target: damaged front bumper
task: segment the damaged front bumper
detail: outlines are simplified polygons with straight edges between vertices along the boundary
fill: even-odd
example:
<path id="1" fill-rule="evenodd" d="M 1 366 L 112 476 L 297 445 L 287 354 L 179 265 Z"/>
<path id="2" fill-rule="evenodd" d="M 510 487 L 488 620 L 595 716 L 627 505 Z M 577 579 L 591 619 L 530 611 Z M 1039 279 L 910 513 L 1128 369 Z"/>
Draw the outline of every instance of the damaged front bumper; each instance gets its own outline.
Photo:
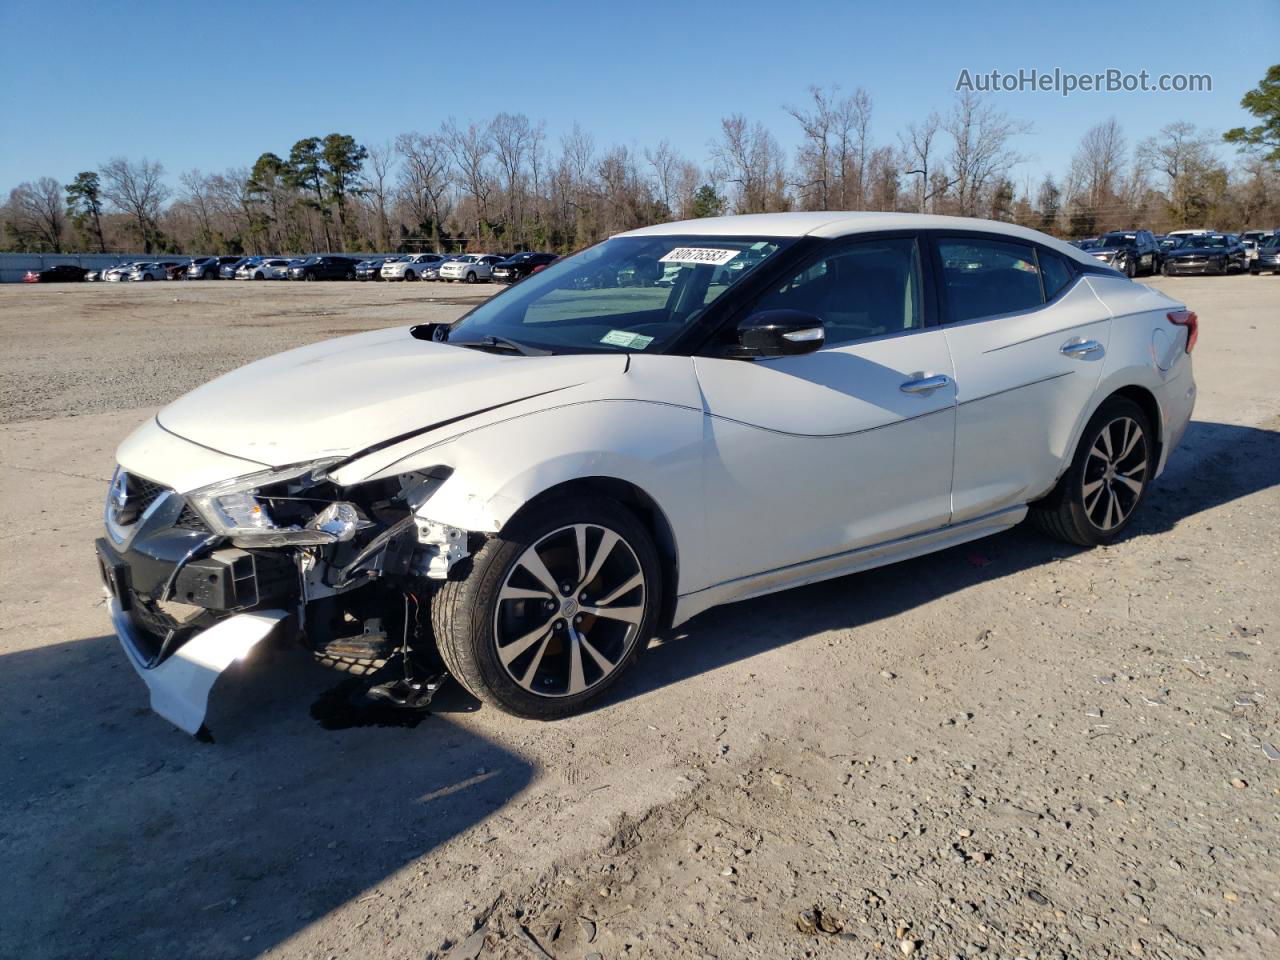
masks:
<path id="1" fill-rule="evenodd" d="M 329 480 L 304 480 L 304 490 L 278 484 L 252 490 L 247 499 L 266 518 L 253 543 L 207 522 L 208 508 L 197 494 L 183 494 L 120 469 L 107 502 L 105 536 L 95 543 L 113 627 L 131 663 L 149 689 L 152 709 L 185 731 L 197 736 L 203 730 L 210 694 L 219 676 L 270 636 L 296 640 L 327 663 L 367 661 L 362 670 L 397 653 L 408 660 L 414 642 L 427 633 L 427 609 L 434 582 L 447 578 L 452 565 L 468 555 L 467 534 L 415 515 L 414 506 L 440 482 L 438 477 L 409 475 L 371 489 L 334 487 Z M 323 503 L 351 507 L 343 537 L 297 525 L 299 509 L 323 520 L 331 515 Z M 290 509 L 296 512 L 287 527 L 281 519 Z"/>

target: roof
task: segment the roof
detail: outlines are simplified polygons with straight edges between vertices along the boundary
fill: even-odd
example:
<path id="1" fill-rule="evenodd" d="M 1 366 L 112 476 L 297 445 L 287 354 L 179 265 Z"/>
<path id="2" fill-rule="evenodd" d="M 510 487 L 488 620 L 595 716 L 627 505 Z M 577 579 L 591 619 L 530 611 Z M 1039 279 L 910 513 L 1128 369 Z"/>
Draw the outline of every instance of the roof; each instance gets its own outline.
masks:
<path id="1" fill-rule="evenodd" d="M 1009 223 L 973 218 L 904 213 L 874 212 L 821 211 L 753 214 L 678 221 L 650 226 L 626 232 L 621 236 L 655 236 L 672 235 L 790 237 L 808 236 L 835 238 L 861 233 L 888 230 L 960 230 L 1000 234 L 1006 237 L 1039 243 L 1075 260 L 1092 264 L 1098 263 L 1094 258 L 1075 247 L 1041 232 Z"/>

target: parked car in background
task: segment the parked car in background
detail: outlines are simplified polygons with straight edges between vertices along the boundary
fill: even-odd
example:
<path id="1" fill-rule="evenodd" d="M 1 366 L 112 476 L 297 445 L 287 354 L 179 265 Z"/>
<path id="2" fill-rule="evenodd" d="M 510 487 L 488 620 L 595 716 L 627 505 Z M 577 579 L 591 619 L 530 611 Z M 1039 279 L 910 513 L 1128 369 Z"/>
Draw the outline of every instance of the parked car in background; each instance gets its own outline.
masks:
<path id="1" fill-rule="evenodd" d="M 222 278 L 222 267 L 230 265 L 235 265 L 243 259 L 238 256 L 220 256 L 216 257 L 206 256 L 193 258 L 188 265 L 186 271 L 186 278 L 194 280 L 214 280 Z"/>
<path id="2" fill-rule="evenodd" d="M 493 267 L 504 259 L 500 255 L 486 254 L 464 254 L 442 266 L 439 272 L 439 279 L 454 282 L 474 283 L 491 280 Z"/>
<path id="3" fill-rule="evenodd" d="M 432 253 L 421 253 L 419 254 L 409 254 L 387 262 L 381 269 L 381 277 L 385 280 L 400 281 L 416 281 L 422 279 L 423 272 L 427 266 L 438 263 L 443 259 L 443 255 Z"/>
<path id="4" fill-rule="evenodd" d="M 160 264 L 165 271 L 165 279 L 170 280 L 181 280 L 186 278 L 186 270 L 189 262 L 175 261 L 162 261 Z"/>
<path id="5" fill-rule="evenodd" d="M 131 262 L 120 264 L 107 268 L 101 272 L 101 279 L 106 282 L 124 282 L 129 280 L 132 269 L 135 264 Z"/>
<path id="6" fill-rule="evenodd" d="M 1184 274 L 1226 274 L 1233 271 L 1243 271 L 1247 269 L 1244 246 L 1236 235 L 1217 233 L 1198 234 L 1184 235 L 1178 245 L 1164 254 L 1162 271 L 1166 277 Z"/>
<path id="7" fill-rule="evenodd" d="M 440 278 L 439 274 L 440 270 L 444 265 L 457 257 L 457 255 L 445 255 L 441 260 L 428 264 L 424 265 L 421 275 L 421 279 L 425 281 L 438 281 Z"/>
<path id="8" fill-rule="evenodd" d="M 381 270 L 382 266 L 398 257 L 388 255 L 368 258 L 363 260 L 356 264 L 355 271 L 356 279 L 362 281 L 382 281 Z"/>
<path id="9" fill-rule="evenodd" d="M 24 283 L 82 282 L 89 270 L 74 265 L 64 264 L 50 267 L 39 270 L 31 270 L 26 273 L 23 278 Z"/>
<path id="10" fill-rule="evenodd" d="M 282 279 L 290 264 L 289 260 L 282 258 L 261 257 L 255 258 L 238 268 L 236 272 L 236 279 L 243 280 L 255 280 Z"/>
<path id="11" fill-rule="evenodd" d="M 1097 243 L 1098 237 L 1085 237 L 1071 241 L 1071 244 L 1081 249 L 1086 250 L 1092 249 Z"/>
<path id="12" fill-rule="evenodd" d="M 315 255 L 293 263 L 288 272 L 289 279 L 310 281 L 325 280 L 352 280 L 356 278 L 357 257 L 333 254 L 324 255 Z"/>
<path id="13" fill-rule="evenodd" d="M 514 255 L 495 264 L 492 271 L 492 280 L 496 282 L 509 283 L 514 283 L 549 265 L 559 259 L 556 254 L 541 252 L 522 252 Z"/>
<path id="14" fill-rule="evenodd" d="M 1259 275 L 1263 273 L 1280 273 L 1280 235 L 1274 234 L 1265 238 L 1258 247 L 1256 257 L 1249 265 L 1251 275 Z"/>
<path id="15" fill-rule="evenodd" d="M 1102 262 L 1118 270 L 1131 278 L 1141 273 L 1150 275 L 1157 273 L 1160 265 L 1160 250 L 1153 234 L 1146 230 L 1112 231 L 1101 236 L 1088 248 L 1088 252 Z"/>
<path id="16" fill-rule="evenodd" d="M 650 640 L 712 607 L 868 569 L 1002 532 L 1028 518 L 1047 535 L 1086 548 L 1121 538 L 1148 499 L 1167 502 L 1170 492 L 1153 486 L 1182 437 L 1195 404 L 1196 315 L 1154 287 L 1134 283 L 1071 245 L 1014 224 L 936 216 L 810 212 L 713 218 L 641 228 L 598 243 L 449 322 L 380 330 L 306 346 L 219 377 L 149 417 L 119 448 L 97 548 L 111 622 L 154 707 L 190 733 L 200 732 L 217 675 L 270 636 L 318 654 L 359 641 L 374 658 L 403 646 L 405 663 L 436 661 L 483 702 L 519 716 L 549 720 L 587 710 L 634 662 Z M 687 265 L 675 287 L 621 286 L 604 298 L 577 281 L 605 273 L 647 276 L 656 262 Z M 715 288 L 712 274 L 750 251 L 758 266 Z"/>
<path id="17" fill-rule="evenodd" d="M 133 265 L 128 278 L 132 282 L 164 280 L 168 278 L 167 269 L 159 262 L 142 262 Z"/>
<path id="18" fill-rule="evenodd" d="M 251 265 L 263 259 L 262 257 L 252 256 L 235 259 L 232 263 L 223 264 L 219 269 L 219 275 L 220 279 L 236 279 L 237 270 L 241 267 Z"/>
<path id="19" fill-rule="evenodd" d="M 86 273 L 84 279 L 85 282 L 96 282 L 101 281 L 103 270 L 102 268 L 96 268 L 94 269 L 89 269 Z"/>

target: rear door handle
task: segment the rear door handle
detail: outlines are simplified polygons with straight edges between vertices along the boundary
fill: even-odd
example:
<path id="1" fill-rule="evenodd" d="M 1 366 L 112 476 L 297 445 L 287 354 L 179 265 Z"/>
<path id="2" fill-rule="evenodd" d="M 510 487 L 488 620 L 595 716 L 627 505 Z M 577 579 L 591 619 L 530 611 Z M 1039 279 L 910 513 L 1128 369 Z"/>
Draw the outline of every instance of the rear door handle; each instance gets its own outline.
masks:
<path id="1" fill-rule="evenodd" d="M 1077 340 L 1068 341 L 1060 348 L 1060 352 L 1065 356 L 1076 359 L 1081 359 L 1103 351 L 1103 347 L 1101 343 L 1095 340 Z"/>
<path id="2" fill-rule="evenodd" d="M 915 394 L 927 393 L 950 384 L 952 379 L 945 375 L 935 375 L 905 382 L 899 386 L 902 392 Z"/>

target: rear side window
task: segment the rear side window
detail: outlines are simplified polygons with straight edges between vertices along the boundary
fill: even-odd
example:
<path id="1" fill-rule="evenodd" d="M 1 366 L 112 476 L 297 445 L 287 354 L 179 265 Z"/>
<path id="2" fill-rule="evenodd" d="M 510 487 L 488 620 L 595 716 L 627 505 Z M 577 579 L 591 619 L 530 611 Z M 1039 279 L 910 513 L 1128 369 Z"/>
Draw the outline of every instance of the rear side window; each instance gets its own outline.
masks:
<path id="1" fill-rule="evenodd" d="M 1069 284 L 1072 278 L 1072 271 L 1064 260 L 1059 255 L 1043 250 L 1039 250 L 1039 262 L 1043 279 L 1045 296 L 1047 300 L 1052 300 Z"/>
<path id="2" fill-rule="evenodd" d="M 942 238 L 938 243 L 949 308 L 949 321 L 956 322 L 1035 309 L 1043 303 L 1040 277 L 1033 248 L 1029 245 L 997 240 Z"/>

